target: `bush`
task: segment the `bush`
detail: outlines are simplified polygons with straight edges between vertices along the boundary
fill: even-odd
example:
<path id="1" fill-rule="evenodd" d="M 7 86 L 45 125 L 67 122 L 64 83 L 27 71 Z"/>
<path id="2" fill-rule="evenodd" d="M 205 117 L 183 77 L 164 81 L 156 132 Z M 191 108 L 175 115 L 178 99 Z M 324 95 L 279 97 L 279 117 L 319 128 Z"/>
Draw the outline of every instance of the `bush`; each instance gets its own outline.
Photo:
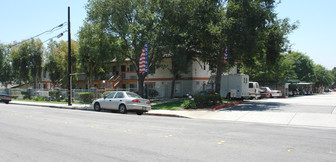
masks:
<path id="1" fill-rule="evenodd" d="M 46 97 L 43 97 L 37 96 L 33 98 L 35 101 L 46 101 Z"/>
<path id="2" fill-rule="evenodd" d="M 78 93 L 82 102 L 91 103 L 93 100 L 95 96 L 94 93 L 90 92 L 80 92 L 82 93 Z"/>
<path id="3" fill-rule="evenodd" d="M 18 97 L 18 95 L 13 95 L 11 96 L 13 99 L 17 99 Z"/>
<path id="4" fill-rule="evenodd" d="M 222 99 L 220 95 L 217 93 L 213 94 L 206 94 L 204 95 L 200 94 L 194 95 L 194 100 L 196 104 L 197 107 L 203 107 L 215 105 L 218 103 L 221 103 Z"/>
<path id="5" fill-rule="evenodd" d="M 194 101 L 192 100 L 184 100 L 184 101 L 181 106 L 184 108 L 196 108 L 196 105 Z"/>
<path id="6" fill-rule="evenodd" d="M 31 97 L 27 91 L 21 91 L 22 96 L 23 94 L 23 99 L 31 99 Z"/>
<path id="7" fill-rule="evenodd" d="M 53 90 L 49 91 L 50 100 L 54 101 L 57 100 L 61 100 L 59 99 L 60 97 L 60 92 L 56 90 Z"/>

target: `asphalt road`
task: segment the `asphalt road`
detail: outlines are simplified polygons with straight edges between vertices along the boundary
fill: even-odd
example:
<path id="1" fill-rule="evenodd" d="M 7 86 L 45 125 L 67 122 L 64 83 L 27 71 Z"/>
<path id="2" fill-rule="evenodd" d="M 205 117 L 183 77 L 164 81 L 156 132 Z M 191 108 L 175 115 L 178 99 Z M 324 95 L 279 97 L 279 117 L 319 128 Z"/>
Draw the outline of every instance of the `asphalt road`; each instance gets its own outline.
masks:
<path id="1" fill-rule="evenodd" d="M 322 113 L 331 114 L 335 111 L 336 107 L 336 93 L 328 93 L 324 95 L 311 95 L 294 97 L 284 98 L 270 98 L 258 100 L 246 100 L 244 103 L 234 107 L 226 109 L 222 109 L 222 111 L 233 111 L 231 110 L 240 111 L 255 111 L 278 112 L 293 112 L 316 113 Z"/>
<path id="2" fill-rule="evenodd" d="M 110 161 L 296 161 L 334 161 L 336 157 L 336 129 L 268 125 L 252 123 L 246 123 L 210 120 L 203 120 L 167 117 L 149 116 L 138 116 L 133 114 L 125 115 L 115 113 L 72 110 L 5 104 L 0 103 L 0 161 Z"/>

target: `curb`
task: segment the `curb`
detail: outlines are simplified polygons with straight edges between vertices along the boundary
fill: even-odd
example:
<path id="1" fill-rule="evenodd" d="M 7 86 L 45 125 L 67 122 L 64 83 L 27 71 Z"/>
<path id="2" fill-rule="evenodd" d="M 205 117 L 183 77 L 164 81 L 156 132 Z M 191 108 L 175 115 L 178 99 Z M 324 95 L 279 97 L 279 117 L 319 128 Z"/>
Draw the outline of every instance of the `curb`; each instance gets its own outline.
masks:
<path id="1" fill-rule="evenodd" d="M 241 104 L 245 101 L 237 101 L 239 102 L 235 102 L 231 103 L 218 106 L 212 109 L 212 111 L 215 111 L 219 109 L 231 107 L 239 104 Z"/>
<path id="2" fill-rule="evenodd" d="M 144 115 L 157 116 L 173 117 L 181 118 L 185 118 L 189 119 L 191 118 L 183 116 L 172 114 L 167 114 L 153 113 L 147 113 L 149 112 L 145 113 Z"/>
<path id="3" fill-rule="evenodd" d="M 63 106 L 47 105 L 32 104 L 28 103 L 15 103 L 11 102 L 10 104 L 22 105 L 29 106 L 36 106 L 40 107 L 55 108 L 62 109 L 77 110 L 82 110 L 89 111 L 93 111 L 92 109 L 84 108 L 79 108 L 73 107 Z"/>

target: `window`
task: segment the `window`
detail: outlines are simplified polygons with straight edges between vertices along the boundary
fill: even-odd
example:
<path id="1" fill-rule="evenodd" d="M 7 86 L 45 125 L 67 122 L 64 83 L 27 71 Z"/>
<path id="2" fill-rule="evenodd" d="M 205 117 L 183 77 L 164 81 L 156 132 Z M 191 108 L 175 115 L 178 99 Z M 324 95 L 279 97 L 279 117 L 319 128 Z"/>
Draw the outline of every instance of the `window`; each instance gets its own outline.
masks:
<path id="1" fill-rule="evenodd" d="M 249 83 L 249 88 L 253 88 L 253 83 Z"/>
<path id="2" fill-rule="evenodd" d="M 105 97 L 108 98 L 113 98 L 116 92 L 113 92 L 109 94 Z"/>
<path id="3" fill-rule="evenodd" d="M 118 92 L 115 97 L 116 98 L 124 98 L 124 96 L 123 92 Z"/>
<path id="4" fill-rule="evenodd" d="M 141 98 L 138 94 L 130 92 L 126 92 L 126 93 L 128 97 Z"/>
<path id="5" fill-rule="evenodd" d="M 130 65 L 130 71 L 133 72 L 135 71 L 134 65 Z"/>
<path id="6" fill-rule="evenodd" d="M 126 72 L 126 67 L 127 66 L 123 65 L 121 67 L 121 72 Z"/>

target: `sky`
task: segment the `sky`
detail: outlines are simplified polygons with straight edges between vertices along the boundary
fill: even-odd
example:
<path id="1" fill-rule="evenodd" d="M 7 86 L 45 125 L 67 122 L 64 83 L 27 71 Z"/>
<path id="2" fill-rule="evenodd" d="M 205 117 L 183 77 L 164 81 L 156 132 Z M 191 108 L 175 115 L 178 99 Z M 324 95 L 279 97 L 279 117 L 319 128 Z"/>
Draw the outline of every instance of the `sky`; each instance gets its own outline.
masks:
<path id="1" fill-rule="evenodd" d="M 336 12 L 335 8 L 336 4 L 336 0 L 281 0 L 281 3 L 277 5 L 275 11 L 280 19 L 289 18 L 291 23 L 298 21 L 300 26 L 287 36 L 292 45 L 291 50 L 303 53 L 307 55 L 313 60 L 315 64 L 320 64 L 330 70 L 336 66 L 336 53 L 333 49 L 336 45 Z M 0 42 L 6 44 L 16 41 L 18 42 L 32 37 L 49 30 L 67 21 L 68 17 L 68 6 L 70 7 L 71 31 L 72 39 L 78 40 L 78 32 L 86 17 L 86 11 L 85 7 L 87 0 L 5 0 L 1 0 L 0 4 Z M 42 41 L 46 41 L 50 38 L 57 36 L 68 28 L 64 27 L 51 33 L 44 34 L 39 37 Z M 63 40 L 67 41 L 67 33 L 57 40 Z"/>

